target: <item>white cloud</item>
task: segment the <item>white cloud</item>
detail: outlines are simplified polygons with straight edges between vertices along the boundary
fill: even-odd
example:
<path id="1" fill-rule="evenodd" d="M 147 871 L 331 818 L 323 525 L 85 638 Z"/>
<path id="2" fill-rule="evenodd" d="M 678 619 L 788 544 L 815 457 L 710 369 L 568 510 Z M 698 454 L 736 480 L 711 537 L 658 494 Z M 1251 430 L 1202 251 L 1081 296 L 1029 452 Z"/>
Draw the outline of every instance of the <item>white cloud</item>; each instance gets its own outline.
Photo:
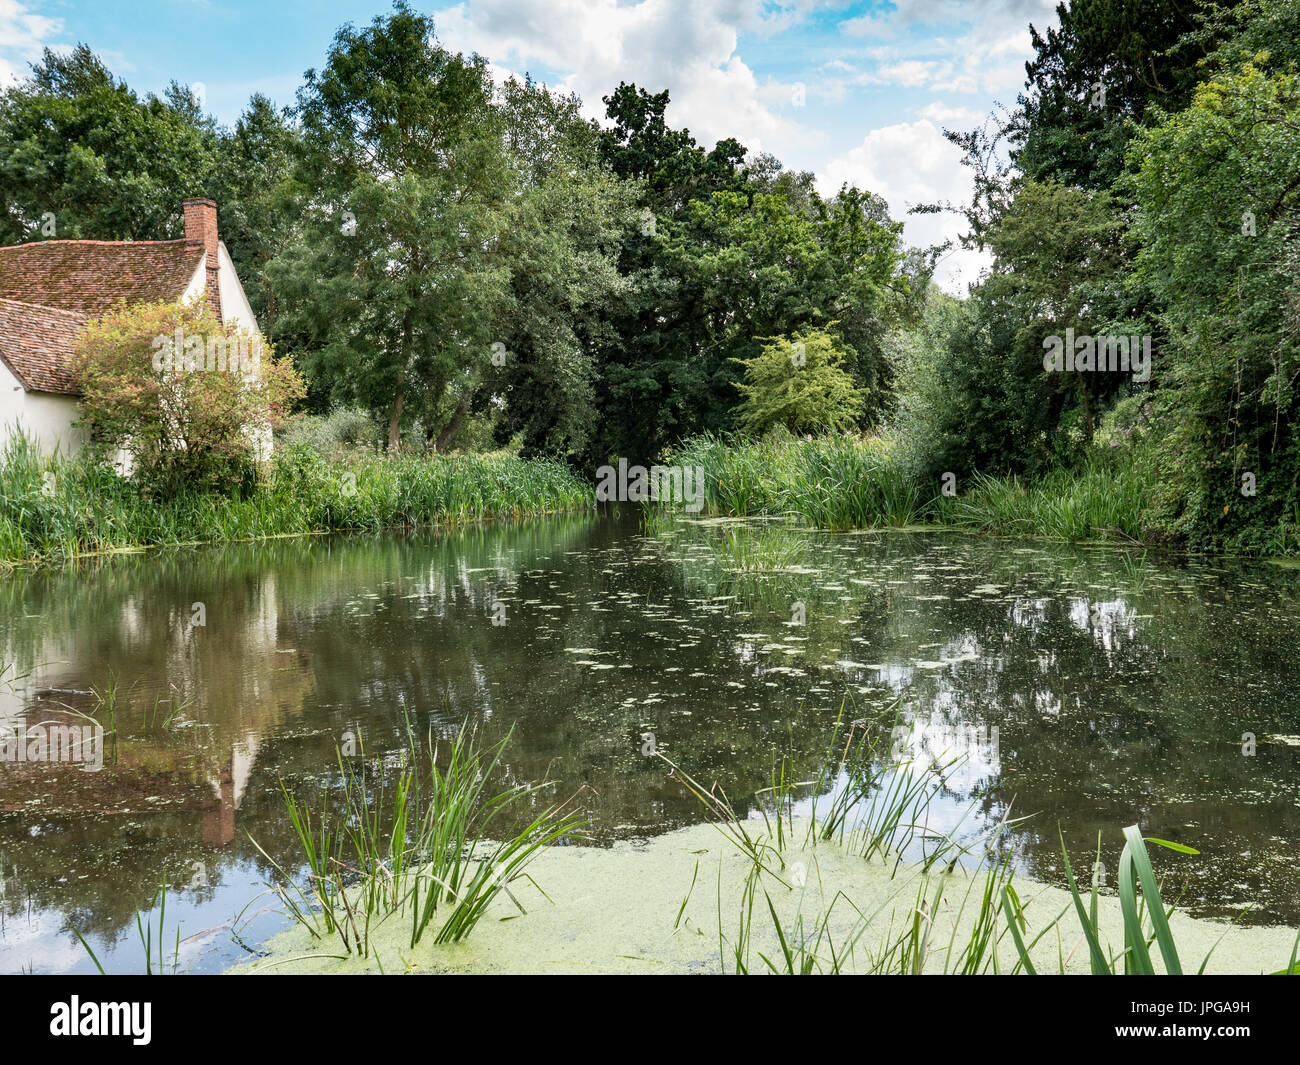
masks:
<path id="1" fill-rule="evenodd" d="M 898 19 L 891 13 L 876 13 L 852 17 L 840 23 L 838 29 L 847 37 L 878 39 L 896 37 L 901 27 Z"/>
<path id="2" fill-rule="evenodd" d="M 881 196 L 888 201 L 893 218 L 904 221 L 906 243 L 916 246 L 931 246 L 951 239 L 955 247 L 941 261 L 934 280 L 950 292 L 963 295 L 967 284 L 976 280 L 981 269 L 989 263 L 986 255 L 957 247 L 957 238 L 964 230 L 964 219 L 954 214 L 908 215 L 910 207 L 931 203 L 949 203 L 961 207 L 969 201 L 973 187 L 969 169 L 961 165 L 961 151 L 944 138 L 939 128 L 926 117 L 915 122 L 894 124 L 871 131 L 860 145 L 830 162 L 818 176 L 818 186 L 823 195 L 833 195 L 846 181 Z"/>
<path id="3" fill-rule="evenodd" d="M 874 21 L 892 26 L 912 27 L 946 26 L 961 22 L 970 22 L 977 19 L 987 24 L 993 23 L 1022 25 L 1053 15 L 1057 0 L 894 0 L 892 8 L 860 19 L 851 19 L 841 25 L 857 24 L 851 32 L 863 33 Z"/>
<path id="4" fill-rule="evenodd" d="M 928 119 L 940 126 L 950 128 L 972 128 L 983 123 L 986 117 L 982 112 L 962 106 L 953 106 L 937 100 L 928 104 L 919 111 L 920 117 Z"/>
<path id="5" fill-rule="evenodd" d="M 737 51 L 741 32 L 764 36 L 786 29 L 808 5 L 788 5 L 773 12 L 760 0 L 639 0 L 633 3 L 604 0 L 477 0 L 444 10 L 435 16 L 438 35 L 446 45 L 458 50 L 475 51 L 510 69 L 557 72 L 552 86 L 578 92 L 590 117 L 604 118 L 602 98 L 625 80 L 651 91 L 670 89 L 669 122 L 688 129 L 708 148 L 722 137 L 735 137 L 751 149 L 781 153 L 820 142 L 822 135 L 776 110 L 790 102 L 795 84 L 762 84 Z"/>
<path id="6" fill-rule="evenodd" d="M 926 62 L 915 60 L 909 60 L 881 68 L 873 79 L 910 88 L 921 87 L 934 84 L 938 78 L 948 76 L 952 69 L 952 64 L 947 62 Z"/>
<path id="7" fill-rule="evenodd" d="M 28 62 L 39 60 L 43 48 L 55 36 L 62 32 L 62 20 L 37 14 L 28 10 L 25 4 L 15 0 L 0 0 L 0 88 L 26 76 Z"/>
<path id="8" fill-rule="evenodd" d="M 878 65 L 858 77 L 857 84 L 880 84 L 970 95 L 1005 93 L 1019 88 L 1024 78 L 1023 62 L 1032 54 L 1028 27 L 1032 21 L 1041 30 L 1054 20 L 1055 0 L 897 0 L 895 8 L 841 22 L 838 29 L 848 37 L 882 42 L 866 50 L 864 55 Z"/>

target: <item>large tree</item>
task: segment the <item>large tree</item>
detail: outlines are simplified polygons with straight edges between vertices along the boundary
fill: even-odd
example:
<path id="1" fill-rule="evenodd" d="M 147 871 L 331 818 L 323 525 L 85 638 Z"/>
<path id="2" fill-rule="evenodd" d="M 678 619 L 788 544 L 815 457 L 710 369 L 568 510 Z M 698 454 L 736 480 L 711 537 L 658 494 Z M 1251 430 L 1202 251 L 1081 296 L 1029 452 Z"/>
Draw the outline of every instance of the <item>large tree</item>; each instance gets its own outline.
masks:
<path id="1" fill-rule="evenodd" d="M 1167 528 L 1195 539 L 1240 535 L 1246 525 L 1271 531 L 1300 514 L 1300 434 L 1296 430 L 1296 389 L 1300 374 L 1295 338 L 1300 334 L 1300 290 L 1295 235 L 1300 224 L 1300 75 L 1293 71 L 1268 74 L 1249 61 L 1202 84 L 1191 107 L 1147 132 L 1132 147 L 1141 275 L 1160 299 L 1168 341 L 1156 362 L 1163 385 L 1158 402 L 1158 514 Z"/>
<path id="2" fill-rule="evenodd" d="M 1035 56 L 1026 64 L 1027 82 L 1013 129 L 1017 163 L 1024 175 L 1039 180 L 1054 180 L 1089 189 L 1109 188 L 1123 171 L 1125 148 L 1134 131 L 1144 123 L 1152 106 L 1168 112 L 1187 105 L 1198 78 L 1197 60 L 1206 54 L 1212 40 L 1188 35 L 1200 25 L 1198 4 L 1186 0 L 1071 0 L 1056 7 L 1057 25 L 1042 33 L 1030 26 Z M 1232 8 L 1236 0 L 1220 0 L 1219 8 Z"/>
<path id="3" fill-rule="evenodd" d="M 232 131 L 222 130 L 207 193 L 218 203 L 220 235 L 227 245 L 259 324 L 268 336 L 276 335 L 277 298 L 265 269 L 272 258 L 292 240 L 300 211 L 300 191 L 293 181 L 297 128 L 264 95 L 254 95 Z"/>
<path id="4" fill-rule="evenodd" d="M 493 101 L 487 61 L 449 52 L 436 41 L 433 22 L 399 1 L 393 13 L 360 30 L 348 24 L 337 32 L 322 71 L 308 70 L 294 111 L 302 127 L 299 167 L 301 184 L 311 191 L 304 205 L 301 240 L 278 256 L 269 269 L 289 308 L 290 327 L 304 331 L 311 346 L 304 364 L 316 381 L 326 383 L 335 402 L 361 402 L 386 421 L 389 448 L 397 448 L 403 425 L 417 418 L 436 435 L 448 395 L 481 373 L 492 355 L 493 328 L 507 297 L 510 269 L 504 238 L 512 226 L 514 176 L 506 155 L 503 118 Z"/>
<path id="5" fill-rule="evenodd" d="M 707 151 L 685 130 L 673 129 L 665 119 L 669 96 L 624 84 L 605 99 L 610 125 L 602 133 L 602 154 L 615 173 L 639 183 L 641 219 L 624 240 L 619 264 L 629 286 L 608 314 L 613 337 L 600 345 L 600 431 L 594 440 L 593 459 L 603 461 L 614 454 L 649 460 L 679 439 L 698 431 L 731 429 L 738 415 L 740 364 L 760 354 L 764 337 L 787 335 L 803 329 L 832 328 L 855 382 L 867 398 L 862 422 L 873 421 L 887 404 L 891 375 L 883 349 L 884 336 L 909 304 L 914 282 L 902 271 L 901 226 L 890 221 L 882 199 L 848 186 L 828 203 L 818 197 L 809 175 L 786 174 L 770 155 L 747 159 L 743 146 L 726 138 Z"/>
<path id="6" fill-rule="evenodd" d="M 142 98 L 112 74 L 85 44 L 65 55 L 46 50 L 29 79 L 0 93 L 0 245 L 47 238 L 136 239 L 171 239 L 181 236 L 183 198 L 207 194 L 217 149 L 218 131 L 186 88 L 173 84 L 162 98 L 150 94 Z"/>
<path id="7" fill-rule="evenodd" d="M 515 220 L 504 240 L 512 270 L 507 302 L 496 332 L 501 345 L 476 399 L 483 407 L 497 399 L 503 406 L 497 432 L 503 441 L 519 433 L 524 453 L 542 452 L 573 457 L 583 452 L 591 440 L 597 369 L 593 348 L 610 338 L 606 307 L 627 292 L 627 281 L 618 271 L 617 255 L 625 233 L 637 222 L 634 184 L 617 178 L 597 157 L 597 131 L 581 117 L 577 97 L 553 93 L 527 79 L 508 79 L 499 95 L 505 122 L 508 157 L 515 175 Z M 465 389 L 457 399 L 456 414 L 463 417 L 471 394 Z"/>

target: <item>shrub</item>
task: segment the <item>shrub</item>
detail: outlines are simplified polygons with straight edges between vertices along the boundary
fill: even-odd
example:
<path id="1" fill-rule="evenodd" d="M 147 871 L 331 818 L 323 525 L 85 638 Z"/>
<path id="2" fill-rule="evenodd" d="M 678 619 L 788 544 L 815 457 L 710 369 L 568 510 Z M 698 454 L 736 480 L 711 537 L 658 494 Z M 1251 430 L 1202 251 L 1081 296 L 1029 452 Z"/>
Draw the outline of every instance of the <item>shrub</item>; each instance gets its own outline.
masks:
<path id="1" fill-rule="evenodd" d="M 336 455 L 358 446 L 378 444 L 381 440 L 380 432 L 373 420 L 365 411 L 353 408 L 342 408 L 325 415 L 300 414 L 285 423 L 281 437 L 284 446 L 304 445 L 317 454 Z"/>
<path id="2" fill-rule="evenodd" d="M 125 306 L 89 323 L 75 344 L 72 367 L 82 389 L 81 422 L 100 453 L 126 452 L 139 479 L 163 495 L 184 488 L 224 490 L 248 486 L 253 465 L 262 455 L 270 429 L 282 422 L 291 404 L 306 392 L 303 382 L 287 360 L 277 360 L 270 347 L 231 324 L 219 326 L 204 306 L 179 303 Z"/>
<path id="3" fill-rule="evenodd" d="M 737 425 L 742 431 L 759 435 L 777 426 L 796 432 L 825 430 L 844 431 L 853 428 L 864 402 L 851 374 L 843 368 L 844 355 L 830 335 L 823 330 L 814 330 L 773 339 L 754 358 L 730 360 L 744 366 L 744 381 L 736 386 L 744 397 L 737 411 Z"/>

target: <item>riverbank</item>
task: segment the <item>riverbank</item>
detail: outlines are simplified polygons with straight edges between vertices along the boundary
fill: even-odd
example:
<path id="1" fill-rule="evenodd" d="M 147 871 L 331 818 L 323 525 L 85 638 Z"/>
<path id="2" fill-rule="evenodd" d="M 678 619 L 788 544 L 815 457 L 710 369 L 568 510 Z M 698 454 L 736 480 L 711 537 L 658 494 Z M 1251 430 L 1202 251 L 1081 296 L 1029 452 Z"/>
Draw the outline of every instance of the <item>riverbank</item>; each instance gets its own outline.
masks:
<path id="1" fill-rule="evenodd" d="M 83 556 L 159 546 L 243 542 L 338 531 L 384 529 L 470 522 L 574 510 L 594 506 L 594 490 L 560 463 L 511 455 L 387 456 L 361 451 L 326 459 L 301 446 L 280 449 L 255 487 L 229 497 L 204 492 L 154 499 L 137 484 L 86 458 L 43 458 L 21 444 L 0 455 L 0 567 L 29 563 L 60 562 Z"/>
<path id="2" fill-rule="evenodd" d="M 750 972 L 766 972 L 763 955 L 783 968 L 785 956 L 766 902 L 770 899 L 790 947 L 800 927 L 824 967 L 834 951 L 846 972 L 908 972 L 918 961 L 922 972 L 937 973 L 956 967 L 958 954 L 974 935 L 984 883 L 983 872 L 925 875 L 918 865 L 872 862 L 825 841 L 809 848 L 786 848 L 783 875 L 790 887 L 766 873 L 752 908 L 745 889 L 753 864 L 710 823 L 611 848 L 552 846 L 528 867 L 537 887 L 526 882 L 512 887 L 526 914 L 507 898 L 498 897 L 472 937 L 458 944 L 409 946 L 409 920 L 394 919 L 369 931 L 375 953 L 365 958 L 336 958 L 337 943 L 315 941 L 297 927 L 266 943 L 267 957 L 228 970 L 235 974 L 282 973 L 346 974 L 441 973 L 715 973 L 735 970 L 737 946 L 743 945 L 742 914 L 750 914 L 746 955 Z M 1208 952 L 1207 973 L 1260 974 L 1286 967 L 1296 936 L 1290 928 L 1239 927 L 1175 913 L 1169 921 L 1185 972 L 1196 972 Z M 1038 973 L 1088 973 L 1090 961 L 1068 891 L 1017 876 L 1013 883 L 1025 917 L 1024 943 L 1047 931 L 1029 950 Z M 1105 944 L 1122 946 L 1124 937 L 1119 898 L 1112 894 L 1099 898 L 1099 922 Z M 1019 953 L 1003 923 L 989 948 L 986 971 L 1012 972 Z M 900 941 L 913 941 L 918 899 L 932 900 L 942 883 L 942 897 L 921 925 L 922 955 L 909 961 L 893 949 Z M 829 913 L 825 935 L 813 946 L 820 917 Z M 804 839 L 796 819 L 791 839 Z M 1156 969 L 1164 968 L 1153 947 Z"/>
<path id="3" fill-rule="evenodd" d="M 1133 546 L 1190 547 L 1174 531 L 1157 528 L 1150 518 L 1154 488 L 1142 465 L 1129 457 L 1096 453 L 1073 469 L 1057 468 L 1034 479 L 978 474 L 963 479 L 950 472 L 924 478 L 909 470 L 892 441 L 884 438 L 825 437 L 810 439 L 792 437 L 749 440 L 706 435 L 684 442 L 668 459 L 672 464 L 703 469 L 705 511 L 712 515 L 793 517 L 815 528 L 838 530 L 865 528 L 933 526 L 1001 536 L 1071 542 L 1102 542 Z M 1280 557 L 1300 555 L 1300 519 L 1229 540 L 1206 540 L 1193 546 L 1218 553 Z"/>

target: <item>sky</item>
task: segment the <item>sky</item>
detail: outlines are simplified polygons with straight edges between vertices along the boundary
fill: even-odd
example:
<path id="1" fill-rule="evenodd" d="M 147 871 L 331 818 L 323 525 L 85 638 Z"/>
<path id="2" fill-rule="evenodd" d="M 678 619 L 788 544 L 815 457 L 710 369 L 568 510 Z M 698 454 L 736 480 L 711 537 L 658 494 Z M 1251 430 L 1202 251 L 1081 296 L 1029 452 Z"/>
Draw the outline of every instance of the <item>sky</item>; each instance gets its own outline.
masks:
<path id="1" fill-rule="evenodd" d="M 956 238 L 962 227 L 957 215 L 905 215 L 915 203 L 967 201 L 971 175 L 941 130 L 974 128 L 998 105 L 1012 106 L 1024 82 L 1024 63 L 1031 55 L 1029 24 L 1043 31 L 1054 22 L 1055 0 L 472 0 L 413 0 L 412 6 L 432 15 L 443 46 L 485 56 L 499 77 L 527 72 L 550 86 L 579 94 L 590 117 L 603 117 L 602 98 L 625 79 L 653 91 L 670 90 L 669 120 L 706 146 L 731 135 L 752 151 L 773 152 L 788 167 L 814 172 L 823 195 L 849 182 L 885 197 L 895 218 L 905 220 L 905 241 L 918 247 Z M 304 70 L 322 65 L 336 29 L 346 22 L 362 25 L 391 10 L 391 0 L 0 0 L 0 83 L 23 75 L 44 46 L 63 50 L 83 41 L 138 92 L 161 92 L 172 79 L 191 85 L 218 120 L 231 125 L 255 91 L 282 106 L 292 104 Z M 935 280 L 959 295 L 987 263 L 980 253 L 955 248 L 942 260 Z"/>

